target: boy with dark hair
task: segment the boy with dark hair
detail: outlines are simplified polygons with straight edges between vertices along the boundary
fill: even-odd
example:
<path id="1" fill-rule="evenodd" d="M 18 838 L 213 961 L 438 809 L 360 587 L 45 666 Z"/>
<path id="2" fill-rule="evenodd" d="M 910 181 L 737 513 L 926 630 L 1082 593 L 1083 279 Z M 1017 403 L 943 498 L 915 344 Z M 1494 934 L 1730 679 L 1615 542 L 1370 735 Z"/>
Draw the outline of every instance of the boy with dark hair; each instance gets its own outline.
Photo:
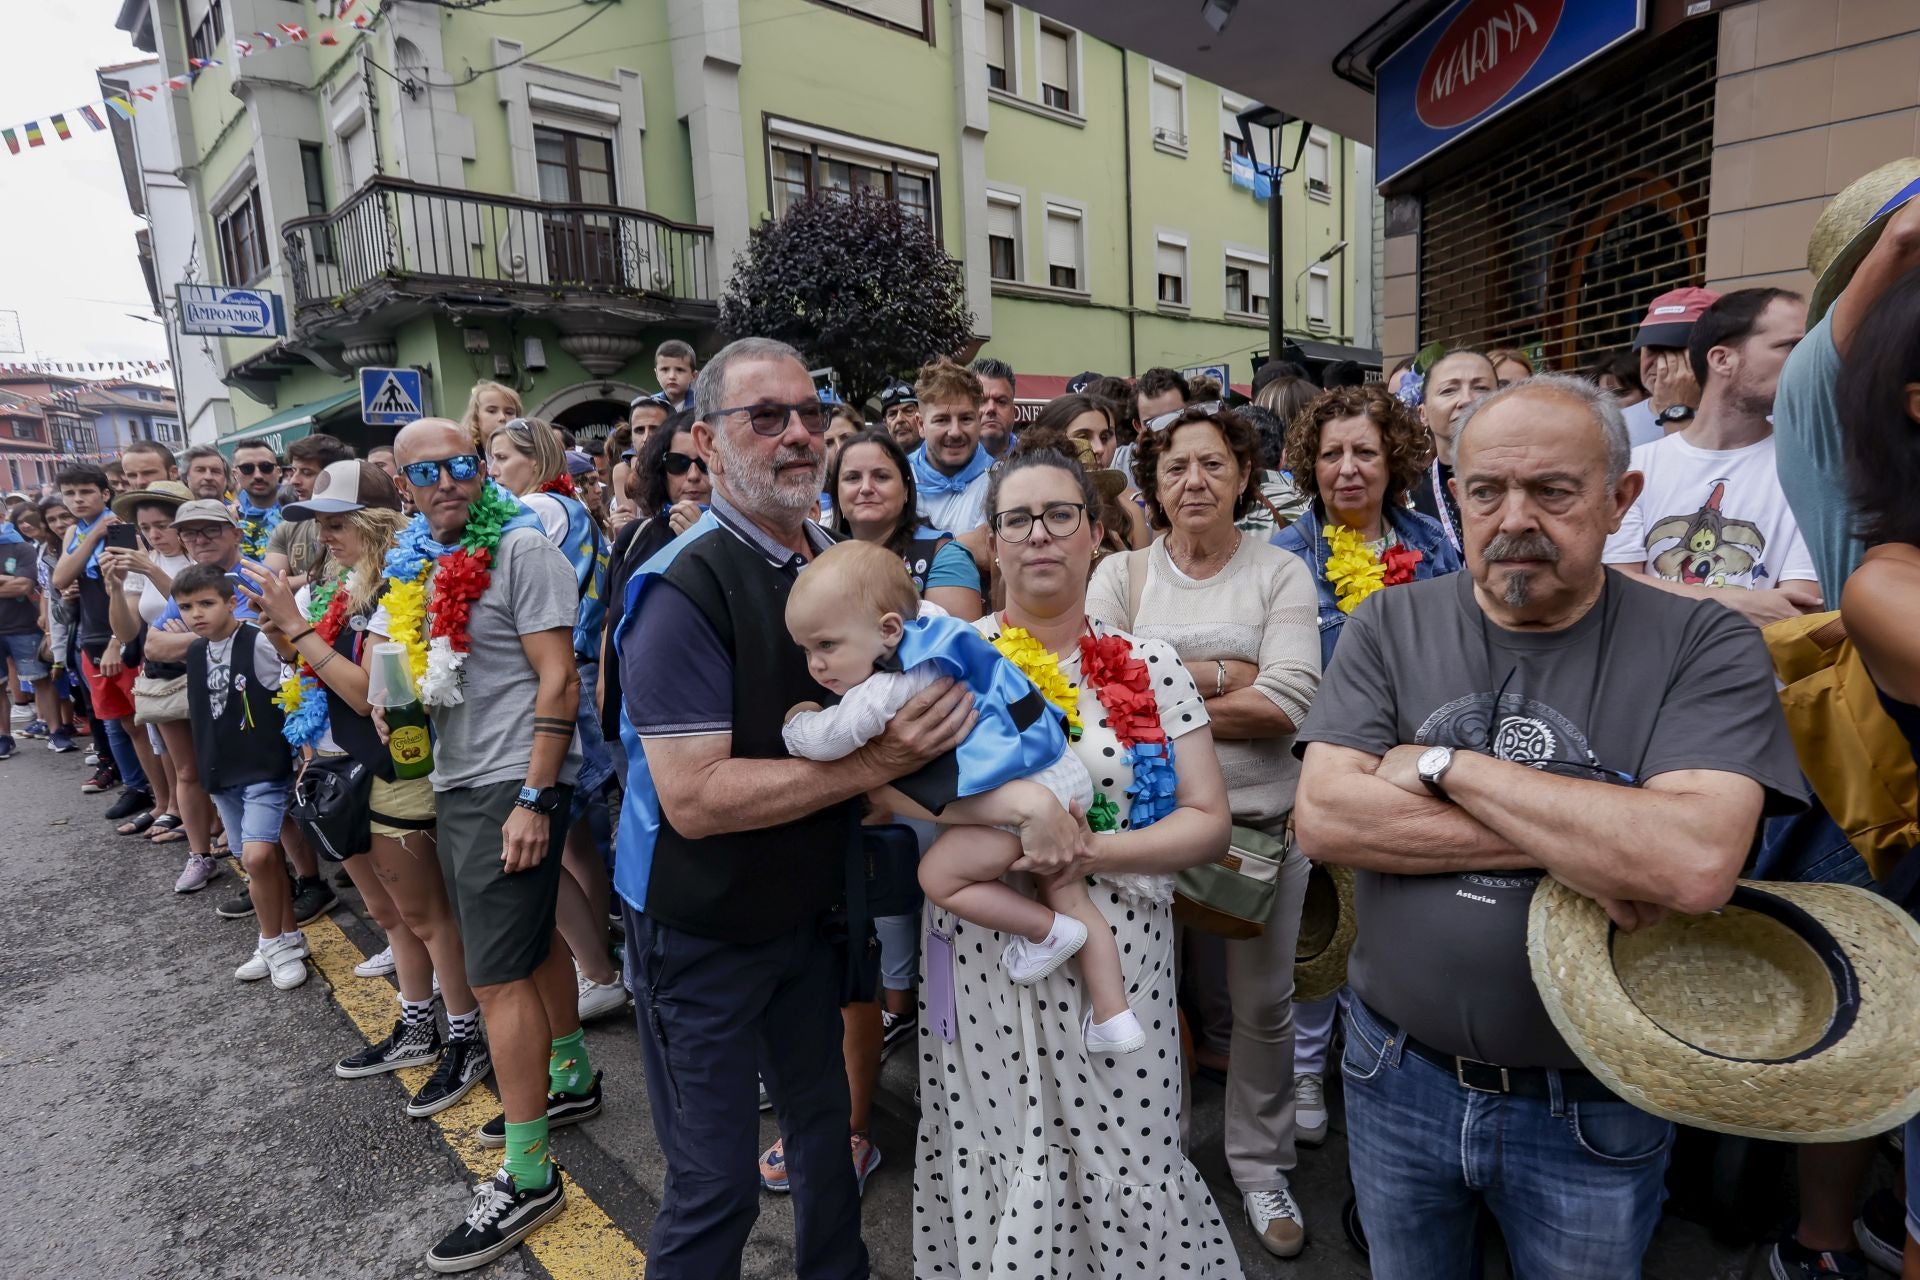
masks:
<path id="1" fill-rule="evenodd" d="M 1139 375 L 1135 381 L 1133 391 L 1137 417 L 1142 426 L 1149 424 L 1154 418 L 1179 411 L 1194 399 L 1188 382 L 1179 372 L 1167 367 L 1153 367 Z"/>
<path id="2" fill-rule="evenodd" d="M 265 565 L 275 573 L 289 576 L 289 586 L 296 590 L 305 584 L 315 567 L 324 559 L 325 551 L 319 537 L 316 520 L 283 520 L 269 535 L 263 558 Z M 325 468 L 335 462 L 352 459 L 355 453 L 347 444 L 331 435 L 317 433 L 294 441 L 287 449 L 287 466 L 284 477 L 302 501 L 311 498 L 315 481 Z"/>
<path id="3" fill-rule="evenodd" d="M 277 844 L 286 809 L 291 760 L 282 737 L 283 714 L 273 700 L 283 671 L 280 657 L 257 627 L 236 617 L 233 581 L 219 565 L 202 563 L 187 567 L 173 581 L 171 595 L 188 627 L 196 637 L 187 650 L 189 716 L 201 781 L 219 812 L 230 843 L 239 847 L 260 934 L 253 955 L 234 972 L 241 982 L 270 977 L 276 989 L 289 990 L 306 981 L 307 944 L 295 924 L 291 888 Z"/>
<path id="4" fill-rule="evenodd" d="M 694 348 L 688 343 L 677 339 L 670 339 L 659 344 L 655 351 L 654 372 L 662 392 L 670 398 L 672 408 L 684 409 L 692 407 L 692 389 L 696 372 Z"/>

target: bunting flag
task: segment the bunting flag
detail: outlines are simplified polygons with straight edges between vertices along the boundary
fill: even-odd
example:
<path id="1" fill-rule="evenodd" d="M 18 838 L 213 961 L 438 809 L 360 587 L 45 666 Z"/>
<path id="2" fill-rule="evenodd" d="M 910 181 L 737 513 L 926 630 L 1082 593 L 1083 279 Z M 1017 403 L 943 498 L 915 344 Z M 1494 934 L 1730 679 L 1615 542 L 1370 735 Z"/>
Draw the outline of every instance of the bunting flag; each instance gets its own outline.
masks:
<path id="1" fill-rule="evenodd" d="M 306 40 L 307 36 L 306 29 L 299 24 L 282 22 L 277 24 L 289 42 L 301 42 Z"/>
<path id="2" fill-rule="evenodd" d="M 236 38 L 232 44 L 232 49 L 236 57 L 245 57 L 251 55 L 254 49 L 250 42 Z"/>
<path id="3" fill-rule="evenodd" d="M 10 154 L 17 155 L 20 150 L 20 144 L 16 132 L 13 128 L 0 129 L 0 138 L 3 138 Z"/>
<path id="4" fill-rule="evenodd" d="M 115 96 L 105 99 L 105 105 L 121 118 L 127 120 L 133 119 L 137 110 L 127 99 Z"/>
<path id="5" fill-rule="evenodd" d="M 45 143 L 45 139 L 37 122 L 27 122 L 23 127 L 29 148 L 42 147 Z"/>
<path id="6" fill-rule="evenodd" d="M 64 114 L 56 113 L 50 116 L 50 124 L 60 140 L 70 140 L 71 132 L 66 122 Z"/>
<path id="7" fill-rule="evenodd" d="M 104 130 L 106 126 L 105 122 L 92 104 L 81 106 L 78 110 L 81 117 L 91 130 L 97 132 Z"/>

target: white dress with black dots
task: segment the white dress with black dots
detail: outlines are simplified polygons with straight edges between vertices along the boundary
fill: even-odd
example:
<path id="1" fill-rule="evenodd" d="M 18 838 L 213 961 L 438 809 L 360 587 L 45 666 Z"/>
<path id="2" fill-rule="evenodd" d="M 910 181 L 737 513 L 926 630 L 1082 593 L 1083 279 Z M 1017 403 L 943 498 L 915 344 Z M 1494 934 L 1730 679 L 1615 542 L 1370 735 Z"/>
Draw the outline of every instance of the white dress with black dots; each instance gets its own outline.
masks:
<path id="1" fill-rule="evenodd" d="M 1081 1027 L 1087 1008 L 1075 963 L 1028 987 L 1014 986 L 999 964 L 1006 937 L 933 909 L 934 925 L 953 938 L 958 1041 L 949 1045 L 932 1031 L 923 999 L 919 1041 L 923 1110 L 917 1138 L 914 1222 L 915 1276 L 1240 1277 L 1242 1269 L 1212 1195 L 1180 1147 L 1181 1076 L 1169 877 L 1092 878 L 1089 887 L 1119 946 L 1129 1001 L 1146 1032 L 1147 1046 L 1133 1054 L 1088 1056 Z M 1127 827 L 1131 770 L 1093 689 L 1081 688 L 1079 706 L 1085 729 L 1074 749 Z M 1208 722 L 1205 705 L 1171 645 L 1134 639 L 1135 652 L 1149 662 L 1163 724 L 1172 739 Z M 974 624 L 990 639 L 1000 631 L 996 615 Z M 1062 670 L 1079 683 L 1078 653 Z M 1009 882 L 1031 893 L 1026 876 L 1011 876 Z"/>

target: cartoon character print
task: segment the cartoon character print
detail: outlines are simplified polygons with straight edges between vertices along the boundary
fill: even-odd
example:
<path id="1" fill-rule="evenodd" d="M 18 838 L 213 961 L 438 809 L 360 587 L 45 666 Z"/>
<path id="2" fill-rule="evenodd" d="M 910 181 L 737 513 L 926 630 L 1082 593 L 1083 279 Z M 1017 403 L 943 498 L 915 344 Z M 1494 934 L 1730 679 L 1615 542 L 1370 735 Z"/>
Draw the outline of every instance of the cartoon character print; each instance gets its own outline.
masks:
<path id="1" fill-rule="evenodd" d="M 1753 523 L 1728 517 L 1720 510 L 1727 482 L 1716 479 L 1705 502 L 1695 513 L 1665 517 L 1653 524 L 1646 537 L 1647 550 L 1668 539 L 1678 539 L 1677 543 L 1652 559 L 1653 570 L 1663 578 L 1688 584 L 1716 587 L 1749 585 L 1746 580 L 1760 564 L 1767 543 L 1763 532 Z"/>

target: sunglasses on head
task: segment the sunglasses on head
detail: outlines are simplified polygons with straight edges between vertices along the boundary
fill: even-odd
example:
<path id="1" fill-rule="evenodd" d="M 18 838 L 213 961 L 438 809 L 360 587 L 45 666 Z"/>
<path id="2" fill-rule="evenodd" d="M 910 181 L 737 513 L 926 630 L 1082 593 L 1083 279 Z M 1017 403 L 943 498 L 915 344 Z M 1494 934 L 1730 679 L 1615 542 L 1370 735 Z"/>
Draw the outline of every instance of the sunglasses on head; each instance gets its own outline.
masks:
<path id="1" fill-rule="evenodd" d="M 242 475 L 251 476 L 258 474 L 272 474 L 279 469 L 278 464 L 273 462 L 253 463 L 235 464 L 235 470 Z"/>
<path id="2" fill-rule="evenodd" d="M 425 460 L 406 464 L 401 470 L 410 483 L 418 487 L 430 487 L 438 482 L 442 469 L 456 482 L 470 481 L 480 474 L 482 466 L 480 458 L 476 454 L 465 453 L 438 460 Z"/>
<path id="3" fill-rule="evenodd" d="M 663 468 L 668 475 L 678 476 L 686 474 L 691 467 L 698 467 L 703 475 L 709 474 L 708 467 L 703 458 L 669 451 L 663 455 Z"/>

